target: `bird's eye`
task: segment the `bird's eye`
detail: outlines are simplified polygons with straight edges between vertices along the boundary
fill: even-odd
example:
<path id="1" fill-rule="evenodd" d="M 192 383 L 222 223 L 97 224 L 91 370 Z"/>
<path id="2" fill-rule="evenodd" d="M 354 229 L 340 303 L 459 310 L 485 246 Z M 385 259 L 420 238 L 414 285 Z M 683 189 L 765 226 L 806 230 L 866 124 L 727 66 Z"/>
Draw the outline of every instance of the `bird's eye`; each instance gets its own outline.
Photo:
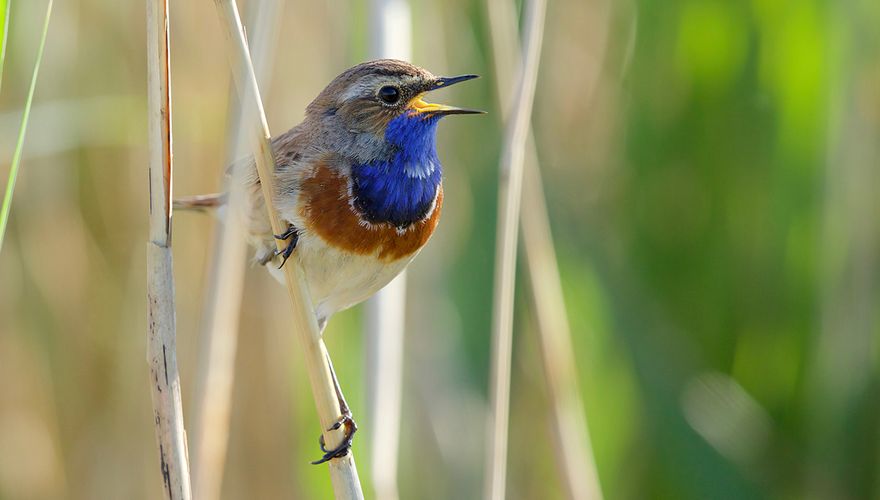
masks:
<path id="1" fill-rule="evenodd" d="M 379 89 L 378 96 L 384 103 L 389 104 L 395 104 L 399 101 L 400 97 L 400 91 L 396 87 L 390 86 L 384 86 Z"/>

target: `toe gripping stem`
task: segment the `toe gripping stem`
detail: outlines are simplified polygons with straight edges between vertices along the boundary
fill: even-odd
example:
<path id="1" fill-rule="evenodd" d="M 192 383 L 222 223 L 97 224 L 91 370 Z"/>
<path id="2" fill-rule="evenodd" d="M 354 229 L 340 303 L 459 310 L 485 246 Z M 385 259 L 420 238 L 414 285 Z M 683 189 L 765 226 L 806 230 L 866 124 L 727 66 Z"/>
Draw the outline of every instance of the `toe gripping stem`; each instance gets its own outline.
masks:
<path id="1" fill-rule="evenodd" d="M 339 445 L 328 451 L 323 434 L 319 438 L 320 449 L 325 453 L 322 458 L 311 463 L 317 465 L 329 461 L 334 458 L 340 458 L 345 456 L 351 448 L 353 439 L 357 429 L 353 416 L 341 390 L 338 379 L 328 353 L 327 360 L 340 409 L 341 415 L 328 431 L 338 430 L 343 427 L 344 436 Z"/>
<path id="2" fill-rule="evenodd" d="M 329 430 L 336 430 L 342 428 L 344 429 L 344 436 L 339 445 L 331 449 L 327 449 L 323 433 L 319 438 L 320 447 L 324 454 L 321 459 L 311 462 L 312 464 L 317 465 L 327 462 L 334 458 L 340 458 L 345 456 L 351 448 L 354 435 L 358 429 L 350 411 L 346 411 Z"/>
<path id="3" fill-rule="evenodd" d="M 283 267 L 297 245 L 299 236 L 295 226 L 289 225 L 287 230 L 283 233 L 273 235 L 277 240 L 288 241 L 287 246 L 282 249 L 276 249 L 273 255 L 274 256 L 282 255 L 283 259 L 281 263 L 278 267 L 280 269 Z"/>

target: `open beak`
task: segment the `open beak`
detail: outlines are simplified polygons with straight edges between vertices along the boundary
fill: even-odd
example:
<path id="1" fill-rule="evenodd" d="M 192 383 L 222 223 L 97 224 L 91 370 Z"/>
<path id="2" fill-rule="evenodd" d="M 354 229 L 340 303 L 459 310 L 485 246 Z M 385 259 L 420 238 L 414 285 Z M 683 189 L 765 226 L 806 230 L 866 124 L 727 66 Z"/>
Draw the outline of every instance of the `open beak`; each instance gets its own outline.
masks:
<path id="1" fill-rule="evenodd" d="M 447 87 L 461 82 L 474 79 L 479 78 L 479 76 L 474 74 L 469 74 L 465 75 L 451 77 L 438 77 L 434 82 L 430 89 L 431 90 L 435 90 L 441 88 Z"/>
<path id="2" fill-rule="evenodd" d="M 411 102 L 410 106 L 414 111 L 428 115 L 435 116 L 441 116 L 457 114 L 482 114 L 486 111 L 455 107 L 441 104 L 429 103 L 423 100 L 424 93 L 453 85 L 465 81 L 478 78 L 478 75 L 471 74 L 452 77 L 438 77 L 423 93 L 419 95 Z"/>

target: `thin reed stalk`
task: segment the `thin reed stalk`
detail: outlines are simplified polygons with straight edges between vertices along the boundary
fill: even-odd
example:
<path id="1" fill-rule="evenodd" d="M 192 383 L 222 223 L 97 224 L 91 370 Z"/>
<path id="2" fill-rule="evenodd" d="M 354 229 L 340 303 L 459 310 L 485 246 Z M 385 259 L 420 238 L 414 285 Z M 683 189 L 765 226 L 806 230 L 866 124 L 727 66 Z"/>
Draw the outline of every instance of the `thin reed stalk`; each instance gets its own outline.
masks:
<path id="1" fill-rule="evenodd" d="M 48 0 L 47 7 L 39 47 L 23 112 L 18 136 L 9 171 L 4 197 L 0 206 L 0 250 L 2 250 L 5 234 L 11 209 L 14 190 L 20 167 L 25 138 L 37 80 L 47 37 L 53 4 L 53 0 Z M 2 77 L 3 63 L 5 59 L 6 43 L 11 2 L 10 0 L 6 7 L 3 31 L 3 43 L 0 49 L 0 77 Z"/>
<path id="2" fill-rule="evenodd" d="M 576 500 L 599 500 L 603 499 L 588 431 L 587 419 L 578 385 L 570 328 L 566 314 L 563 294 L 542 186 L 542 182 L 533 144 L 530 140 L 523 192 L 523 210 L 521 214 L 524 247 L 532 300 L 536 316 L 542 356 L 544 376 L 550 398 L 557 460 L 569 498 Z"/>
<path id="3" fill-rule="evenodd" d="M 165 495 L 168 500 L 187 500 L 192 497 L 176 350 L 175 294 L 172 267 L 171 241 L 172 237 L 172 132 L 171 124 L 169 14 L 167 0 L 147 0 L 148 99 L 149 165 L 150 208 L 149 215 L 149 241 L 147 245 L 148 289 L 148 330 L 147 360 L 150 368 L 153 410 Z"/>
<path id="4" fill-rule="evenodd" d="M 550 399 L 555 442 L 554 448 L 568 497 L 574 500 L 599 500 L 603 499 L 588 432 L 587 419 L 577 382 L 570 327 L 568 321 L 543 188 L 540 166 L 531 129 L 525 148 L 525 156 L 522 210 L 520 218 L 525 259 L 541 350 L 542 367 Z M 492 2 L 489 29 L 493 44 L 496 90 L 504 112 L 512 90 L 503 83 L 510 81 L 514 74 L 517 50 L 520 45 L 512 2 Z"/>
<path id="5" fill-rule="evenodd" d="M 397 480 L 402 400 L 403 357 L 406 299 L 406 274 L 404 271 L 366 303 L 366 321 L 368 352 L 368 367 L 371 455 L 371 476 L 376 497 L 383 500 L 396 500 L 399 496 Z M 412 23 L 410 6 L 407 0 L 372 0 L 371 5 L 371 52 L 375 58 L 394 58 L 407 61 L 411 59 L 412 38 L 411 27 Z"/>
<path id="6" fill-rule="evenodd" d="M 807 408 L 809 437 L 810 468 L 817 472 L 806 477 L 803 489 L 806 498 L 841 497 L 856 490 L 846 484 L 844 476 L 837 474 L 843 454 L 854 449 L 843 445 L 851 433 L 852 412 L 874 386 L 879 362 L 877 355 L 877 305 L 880 300 L 880 230 L 876 216 L 878 206 L 876 188 L 880 183 L 880 142 L 880 121 L 875 114 L 865 113 L 864 81 L 876 81 L 876 54 L 869 51 L 855 51 L 846 57 L 837 58 L 829 77 L 830 114 L 827 135 L 828 153 L 824 167 L 820 236 L 817 240 L 819 283 L 820 288 L 818 313 L 820 327 L 815 338 L 808 379 L 810 396 Z M 835 31 L 834 46 L 855 48 L 867 34 L 869 23 L 853 23 L 851 29 Z M 829 14 L 840 21 L 857 12 L 846 3 L 836 3 Z M 877 489 L 880 476 L 874 468 L 873 486 Z"/>
<path id="7" fill-rule="evenodd" d="M 485 499 L 501 500 L 505 497 L 512 343 L 513 311 L 517 246 L 525 145 L 527 141 L 542 43 L 546 2 L 542 0 L 531 0 L 526 3 L 524 47 L 522 62 L 517 80 L 518 84 L 504 137 L 500 166 L 498 218 L 497 222 L 493 314 L 493 324 L 491 388 L 491 413 L 488 426 L 489 445 L 487 449 L 486 476 L 484 491 Z M 497 2 L 508 0 L 489 0 Z"/>
<path id="8" fill-rule="evenodd" d="M 203 314 L 198 377 L 196 382 L 193 435 L 193 485 L 196 496 L 201 500 L 215 500 L 220 498 L 228 445 L 239 323 L 246 265 L 247 244 L 244 238 L 245 229 L 242 217 L 246 194 L 243 186 L 236 182 L 227 182 L 227 206 L 214 242 Z M 254 63 L 261 85 L 269 80 L 282 7 L 278 0 L 261 0 L 249 6 L 252 16 L 250 46 L 254 55 Z M 229 98 L 239 103 L 237 111 L 229 121 L 227 164 L 244 155 L 244 132 L 241 120 L 244 101 Z"/>
<path id="9" fill-rule="evenodd" d="M 369 357 L 370 439 L 371 476 L 376 498 L 383 500 L 396 500 L 399 496 L 397 481 L 400 436 L 405 318 L 406 276 L 403 272 L 368 302 L 365 314 Z"/>
<path id="10" fill-rule="evenodd" d="M 228 52 L 233 73 L 242 101 L 246 103 L 245 123 L 252 123 L 254 157 L 269 218 L 274 232 L 281 235 L 287 228 L 282 224 L 274 207 L 274 157 L 270 144 L 270 135 L 263 108 L 250 55 L 235 0 L 214 0 L 229 47 Z M 324 433 L 324 441 L 330 449 L 343 442 L 344 433 L 343 429 L 329 430 L 342 417 L 331 373 L 329 356 L 322 340 L 307 287 L 296 259 L 284 266 L 285 280 L 293 311 L 293 324 L 304 358 L 318 414 Z M 363 495 L 352 452 L 328 462 L 334 492 L 337 499 L 362 499 Z M 279 240 L 278 245 L 279 251 L 285 243 Z"/>

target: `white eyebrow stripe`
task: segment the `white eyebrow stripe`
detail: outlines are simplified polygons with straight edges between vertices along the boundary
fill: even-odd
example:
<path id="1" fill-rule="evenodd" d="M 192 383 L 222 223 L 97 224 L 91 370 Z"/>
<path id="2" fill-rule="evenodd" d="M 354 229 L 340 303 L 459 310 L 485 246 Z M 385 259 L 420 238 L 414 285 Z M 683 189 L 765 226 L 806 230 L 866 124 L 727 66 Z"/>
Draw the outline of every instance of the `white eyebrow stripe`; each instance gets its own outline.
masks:
<path id="1" fill-rule="evenodd" d="M 375 75 L 366 75 L 355 83 L 351 85 L 341 94 L 340 99 L 341 102 L 346 102 L 353 99 L 358 98 L 366 94 L 377 84 L 380 78 Z"/>

